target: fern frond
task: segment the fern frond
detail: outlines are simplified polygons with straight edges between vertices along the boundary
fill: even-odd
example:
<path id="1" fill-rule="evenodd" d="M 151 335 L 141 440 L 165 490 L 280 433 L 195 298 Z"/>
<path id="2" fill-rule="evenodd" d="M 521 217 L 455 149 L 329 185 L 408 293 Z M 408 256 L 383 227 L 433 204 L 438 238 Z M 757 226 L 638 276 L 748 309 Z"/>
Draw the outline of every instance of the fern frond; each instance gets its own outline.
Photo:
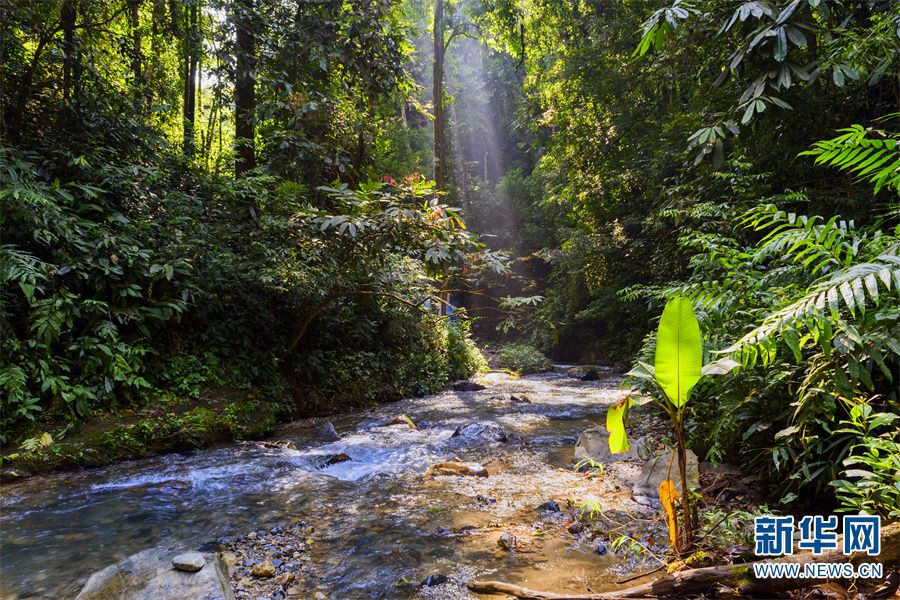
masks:
<path id="1" fill-rule="evenodd" d="M 819 141 L 814 144 L 813 149 L 801 153 L 800 155 L 816 156 L 815 164 L 825 164 L 854 174 L 862 180 L 874 184 L 874 192 L 878 193 L 883 187 L 900 192 L 900 136 L 875 129 L 862 127 L 858 124 L 838 131 L 843 134 L 832 139 Z"/>
<path id="2" fill-rule="evenodd" d="M 843 309 L 855 316 L 857 311 L 863 313 L 869 308 L 881 305 L 887 296 L 895 299 L 900 296 L 900 257 L 896 247 L 868 262 L 856 264 L 841 270 L 813 285 L 803 297 L 770 315 L 757 327 L 744 336 L 726 351 L 738 355 L 746 362 L 754 362 L 759 355 L 765 365 L 774 356 L 775 339 L 788 331 L 793 331 L 804 326 L 817 335 L 820 329 L 831 331 L 831 321 L 838 321 L 838 316 Z M 827 319 L 826 308 L 832 318 Z"/>

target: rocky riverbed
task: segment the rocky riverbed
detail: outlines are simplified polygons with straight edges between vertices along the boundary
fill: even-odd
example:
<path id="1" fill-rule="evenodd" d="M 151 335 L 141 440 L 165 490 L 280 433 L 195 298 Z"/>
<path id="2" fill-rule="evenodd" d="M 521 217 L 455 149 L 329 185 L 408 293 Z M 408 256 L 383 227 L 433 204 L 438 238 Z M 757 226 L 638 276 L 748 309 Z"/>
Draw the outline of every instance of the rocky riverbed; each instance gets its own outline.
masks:
<path id="1" fill-rule="evenodd" d="M 520 378 L 491 373 L 476 386 L 464 386 L 433 396 L 410 399 L 335 419 L 330 427 L 324 420 L 302 420 L 280 428 L 272 441 L 148 459 L 105 469 L 40 477 L 5 487 L 0 498 L 4 598 L 72 598 L 90 573 L 153 544 L 219 553 L 227 565 L 235 598 L 471 598 L 465 584 L 475 577 L 499 579 L 535 588 L 574 591 L 615 589 L 616 581 L 654 569 L 666 545 L 666 529 L 653 500 L 633 496 L 649 453 L 664 453 L 665 423 L 640 411 L 633 411 L 629 432 L 645 452 L 580 472 L 572 468 L 575 445 L 582 432 L 602 423 L 607 407 L 623 398 L 618 376 L 607 371 L 585 380 L 558 372 Z"/>

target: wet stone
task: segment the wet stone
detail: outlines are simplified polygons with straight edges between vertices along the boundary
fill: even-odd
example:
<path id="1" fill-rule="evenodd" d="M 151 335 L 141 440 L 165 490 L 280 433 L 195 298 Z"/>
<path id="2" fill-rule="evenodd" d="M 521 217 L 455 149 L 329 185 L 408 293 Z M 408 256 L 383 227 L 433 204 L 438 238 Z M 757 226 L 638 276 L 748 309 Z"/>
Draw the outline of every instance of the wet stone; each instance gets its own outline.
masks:
<path id="1" fill-rule="evenodd" d="M 205 564 L 205 558 L 200 552 L 188 552 L 176 556 L 172 559 L 172 563 L 175 569 L 177 570 L 189 572 L 195 572 L 201 570 Z"/>
<path id="2" fill-rule="evenodd" d="M 198 552 L 220 552 L 222 549 L 222 545 L 220 542 L 213 540 L 214 541 L 207 542 L 199 546 L 197 549 Z"/>
<path id="3" fill-rule="evenodd" d="M 555 500 L 551 500 L 542 504 L 537 509 L 542 512 L 560 512 L 560 506 Z"/>
<path id="4" fill-rule="evenodd" d="M 446 583 L 450 580 L 446 575 L 440 574 L 432 574 L 427 577 L 422 581 L 421 586 L 426 587 L 431 587 L 441 585 Z"/>
<path id="5" fill-rule="evenodd" d="M 517 543 L 517 539 L 515 535 L 509 532 L 504 532 L 500 537 L 497 542 L 500 547 L 506 550 L 515 550 Z"/>
<path id="6" fill-rule="evenodd" d="M 461 438 L 467 440 L 472 440 L 496 442 L 506 442 L 509 438 L 506 432 L 501 428 L 495 425 L 478 423 L 473 423 L 457 428 L 450 438 Z"/>
<path id="7" fill-rule="evenodd" d="M 338 454 L 326 455 L 316 460 L 316 467 L 319 469 L 323 469 L 333 465 L 352 460 L 351 457 L 344 453 L 340 453 Z"/>

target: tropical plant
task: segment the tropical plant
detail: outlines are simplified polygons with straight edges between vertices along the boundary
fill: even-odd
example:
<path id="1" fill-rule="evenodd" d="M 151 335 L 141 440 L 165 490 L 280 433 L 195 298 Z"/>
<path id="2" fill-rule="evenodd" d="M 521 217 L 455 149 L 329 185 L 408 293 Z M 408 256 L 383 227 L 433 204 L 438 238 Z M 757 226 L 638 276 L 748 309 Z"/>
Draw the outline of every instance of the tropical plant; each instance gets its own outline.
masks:
<path id="1" fill-rule="evenodd" d="M 676 550 L 685 552 L 692 546 L 695 528 L 690 491 L 687 480 L 686 440 L 684 428 L 685 407 L 695 386 L 704 375 L 726 374 L 739 365 L 728 357 L 703 365 L 703 351 L 700 329 L 690 301 L 683 297 L 673 297 L 667 303 L 660 320 L 655 340 L 655 365 L 639 362 L 637 367 L 628 373 L 630 378 L 651 384 L 653 392 L 650 397 L 670 417 L 675 438 L 682 499 L 682 521 L 678 524 L 673 507 L 677 494 L 670 480 L 666 488 L 660 485 L 660 497 L 666 510 L 671 529 L 674 533 L 670 538 Z M 610 451 L 614 454 L 628 451 L 630 446 L 624 424 L 627 413 L 634 400 L 630 396 L 621 403 L 608 409 L 606 424 L 609 435 Z"/>

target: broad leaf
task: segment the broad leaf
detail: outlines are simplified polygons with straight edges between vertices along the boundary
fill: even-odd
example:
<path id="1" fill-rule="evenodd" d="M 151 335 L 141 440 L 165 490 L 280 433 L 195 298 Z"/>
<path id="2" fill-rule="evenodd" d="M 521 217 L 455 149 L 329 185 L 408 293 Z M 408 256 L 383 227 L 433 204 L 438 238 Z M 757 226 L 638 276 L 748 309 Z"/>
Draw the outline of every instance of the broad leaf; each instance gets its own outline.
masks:
<path id="1" fill-rule="evenodd" d="M 628 410 L 632 403 L 630 397 L 623 402 L 615 406 L 610 407 L 607 412 L 606 423 L 606 427 L 609 433 L 609 445 L 611 454 L 618 454 L 630 451 L 630 444 L 628 440 L 624 425 L 624 420 Z"/>
<path id="2" fill-rule="evenodd" d="M 655 361 L 655 373 L 659 386 L 673 405 L 677 407 L 683 406 L 688 400 L 691 390 L 701 377 L 702 359 L 702 345 L 699 325 L 690 302 L 687 298 L 675 297 L 668 302 L 663 312 L 658 328 Z"/>

